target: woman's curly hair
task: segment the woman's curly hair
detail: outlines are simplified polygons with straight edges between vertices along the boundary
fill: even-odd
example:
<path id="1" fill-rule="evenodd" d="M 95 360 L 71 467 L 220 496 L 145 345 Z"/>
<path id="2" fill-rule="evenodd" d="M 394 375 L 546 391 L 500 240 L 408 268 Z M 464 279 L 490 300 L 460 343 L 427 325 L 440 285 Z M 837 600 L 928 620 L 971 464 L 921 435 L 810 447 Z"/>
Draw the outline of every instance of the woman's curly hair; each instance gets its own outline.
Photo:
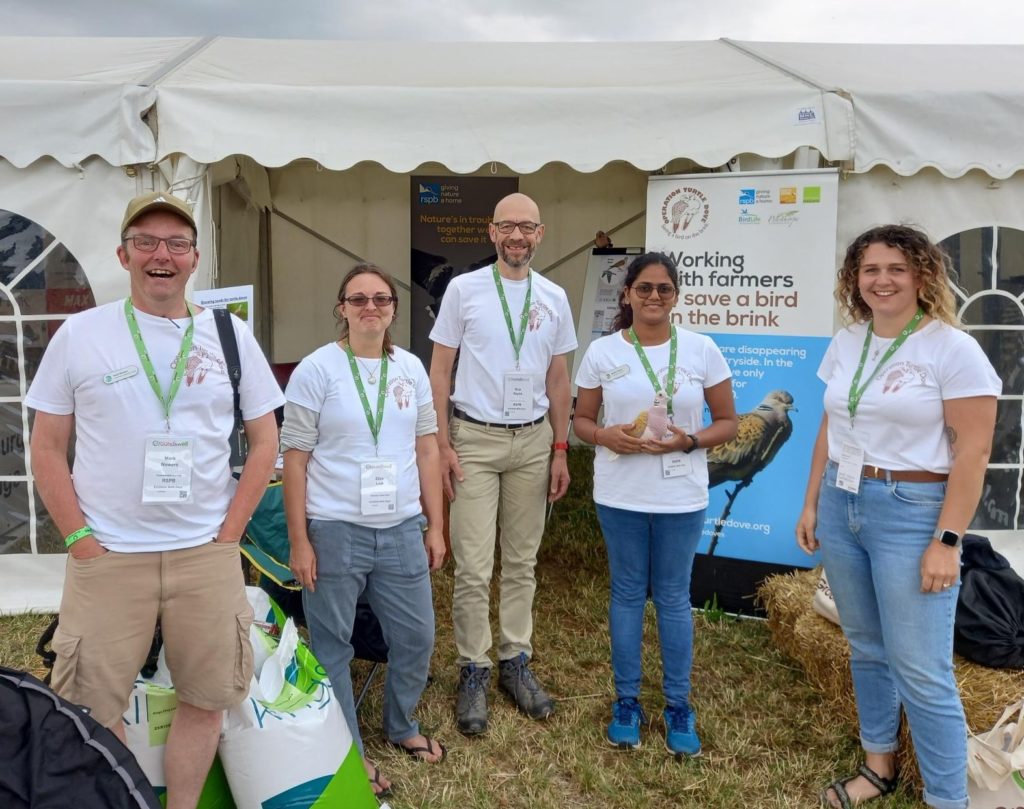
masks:
<path id="1" fill-rule="evenodd" d="M 858 288 L 858 273 L 863 254 L 869 245 L 879 243 L 898 249 L 905 257 L 915 278 L 922 283 L 917 295 L 919 304 L 926 314 L 955 327 L 960 326 L 953 292 L 955 274 L 948 255 L 921 231 L 908 226 L 891 224 L 873 228 L 861 234 L 848 247 L 844 261 L 837 274 L 837 285 L 834 293 L 844 322 L 866 322 L 872 318 L 872 311 L 860 294 Z"/>

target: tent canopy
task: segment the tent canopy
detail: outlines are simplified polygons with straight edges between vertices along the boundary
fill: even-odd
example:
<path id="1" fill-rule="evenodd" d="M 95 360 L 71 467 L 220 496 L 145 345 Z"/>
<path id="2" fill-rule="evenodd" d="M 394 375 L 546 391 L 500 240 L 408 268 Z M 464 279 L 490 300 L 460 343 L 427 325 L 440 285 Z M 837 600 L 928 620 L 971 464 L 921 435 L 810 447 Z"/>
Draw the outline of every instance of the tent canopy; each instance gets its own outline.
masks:
<path id="1" fill-rule="evenodd" d="M 778 158 L 806 145 L 860 173 L 882 164 L 905 176 L 931 165 L 950 178 L 976 167 L 996 178 L 1008 177 L 1024 165 L 1014 134 L 1024 114 L 1024 46 L 786 44 L 730 41 L 660 43 L 401 43 L 177 38 L 143 39 L 0 38 L 0 97 L 6 122 L 0 133 L 0 156 L 20 167 L 49 155 L 68 167 L 95 153 L 116 166 L 183 154 L 203 164 L 241 153 L 271 168 L 305 157 L 333 170 L 372 160 L 395 172 L 408 172 L 430 161 L 464 173 L 496 161 L 524 174 L 555 161 L 589 172 L 617 160 L 653 171 L 680 157 L 715 167 L 744 152 Z M 156 137 L 141 117 L 154 104 Z"/>

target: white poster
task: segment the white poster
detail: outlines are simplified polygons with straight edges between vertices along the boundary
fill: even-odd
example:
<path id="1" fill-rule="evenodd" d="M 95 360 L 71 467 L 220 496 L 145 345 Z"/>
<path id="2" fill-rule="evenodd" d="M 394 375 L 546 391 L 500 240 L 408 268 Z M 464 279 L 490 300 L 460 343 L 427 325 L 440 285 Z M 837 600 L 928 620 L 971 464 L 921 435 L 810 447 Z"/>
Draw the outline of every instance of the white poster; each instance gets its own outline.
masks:
<path id="1" fill-rule="evenodd" d="M 574 394 L 576 373 L 584 355 L 592 341 L 609 333 L 618 310 L 624 277 L 629 263 L 644 251 L 641 247 L 611 248 L 594 248 L 588 261 L 581 308 L 577 326 L 577 337 L 578 347 L 575 352 L 570 378 L 573 382 Z"/>
<path id="2" fill-rule="evenodd" d="M 710 500 L 699 553 L 778 565 L 809 566 L 809 558 L 796 547 L 793 530 L 802 506 L 811 452 L 821 418 L 823 386 L 815 374 L 833 331 L 838 175 L 832 170 L 651 177 L 647 197 L 647 250 L 667 252 L 677 263 L 681 290 L 674 321 L 691 330 L 712 335 L 730 365 L 741 428 L 735 441 L 709 451 Z"/>
<path id="3" fill-rule="evenodd" d="M 205 308 L 218 309 L 225 308 L 248 325 L 251 331 L 254 329 L 254 310 L 253 306 L 254 292 L 253 284 L 204 290 L 194 290 L 191 295 L 191 299 L 197 304 Z"/>

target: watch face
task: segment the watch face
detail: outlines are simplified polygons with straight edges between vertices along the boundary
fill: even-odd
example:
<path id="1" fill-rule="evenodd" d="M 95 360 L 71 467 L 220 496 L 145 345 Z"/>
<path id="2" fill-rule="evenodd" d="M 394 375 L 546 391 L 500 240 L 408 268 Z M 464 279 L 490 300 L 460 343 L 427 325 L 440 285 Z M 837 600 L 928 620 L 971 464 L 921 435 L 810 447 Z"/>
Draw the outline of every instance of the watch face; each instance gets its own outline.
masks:
<path id="1" fill-rule="evenodd" d="M 941 543 L 950 546 L 957 546 L 960 541 L 960 536 L 955 531 L 949 530 L 944 530 L 939 537 Z"/>

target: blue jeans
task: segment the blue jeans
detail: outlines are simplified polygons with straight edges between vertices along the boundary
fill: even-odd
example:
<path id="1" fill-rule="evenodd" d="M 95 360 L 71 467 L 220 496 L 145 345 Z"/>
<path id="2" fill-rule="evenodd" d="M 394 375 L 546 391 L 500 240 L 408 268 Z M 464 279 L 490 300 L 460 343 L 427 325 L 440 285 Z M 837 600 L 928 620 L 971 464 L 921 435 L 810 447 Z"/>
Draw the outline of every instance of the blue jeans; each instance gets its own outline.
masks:
<path id="1" fill-rule="evenodd" d="M 939 593 L 921 593 L 920 561 L 933 536 L 945 494 L 946 483 L 914 483 L 864 479 L 856 496 L 835 486 L 836 464 L 828 463 L 822 485 L 817 510 L 817 531 L 826 572 L 843 628 L 851 648 L 851 665 L 863 749 L 873 753 L 895 752 L 901 704 L 906 711 L 923 782 L 925 803 L 939 809 L 965 809 L 967 805 L 966 746 L 967 728 L 953 669 L 953 630 L 959 583 Z"/>
<path id="2" fill-rule="evenodd" d="M 641 654 L 644 612 L 649 592 L 655 605 L 663 668 L 663 693 L 669 706 L 688 705 L 693 651 L 693 632 L 690 602 L 690 581 L 693 561 L 704 520 L 704 510 L 688 513 L 654 514 L 626 510 L 595 504 L 608 552 L 611 586 L 609 613 L 612 664 L 617 698 L 640 698 Z"/>
<path id="3" fill-rule="evenodd" d="M 384 690 L 383 730 L 389 741 L 400 742 L 419 734 L 419 725 L 412 717 L 427 680 L 434 639 L 434 620 L 428 562 L 423 542 L 424 517 L 418 515 L 390 528 L 379 529 L 338 521 L 310 520 L 308 533 L 317 558 L 315 592 L 303 589 L 303 603 L 314 653 L 328 674 L 354 740 L 362 754 L 363 746 L 356 715 L 349 664 L 353 656 L 351 638 L 357 601 L 362 591 L 380 624 L 389 651 Z"/>

